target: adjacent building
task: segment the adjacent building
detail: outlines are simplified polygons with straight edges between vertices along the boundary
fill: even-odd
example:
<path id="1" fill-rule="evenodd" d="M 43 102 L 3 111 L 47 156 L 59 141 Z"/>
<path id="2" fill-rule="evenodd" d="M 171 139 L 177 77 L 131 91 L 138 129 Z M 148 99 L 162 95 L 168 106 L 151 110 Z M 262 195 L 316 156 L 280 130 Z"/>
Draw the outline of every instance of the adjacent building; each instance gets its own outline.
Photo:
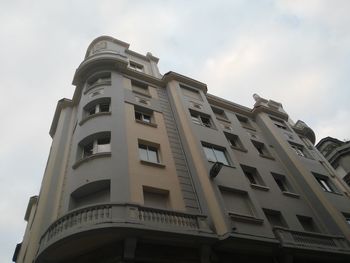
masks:
<path id="1" fill-rule="evenodd" d="M 73 83 L 76 88 L 72 99 L 63 99 L 58 102 L 50 131 L 53 140 L 39 195 L 30 198 L 25 218 L 28 223 L 22 243 L 17 245 L 13 260 L 20 263 L 72 262 L 261 262 L 350 262 L 350 210 L 349 189 L 335 174 L 334 170 L 314 146 L 315 134 L 302 120 L 293 124 L 280 103 L 254 95 L 255 105 L 249 108 L 207 93 L 207 86 L 201 82 L 174 72 L 160 74 L 157 66 L 158 58 L 149 53 L 142 55 L 129 49 L 129 44 L 106 35 L 94 40 L 88 48 L 84 59 L 75 72 Z"/>
<path id="2" fill-rule="evenodd" d="M 330 137 L 326 137 L 319 141 L 316 147 L 324 156 L 336 171 L 338 176 L 347 183 L 350 188 L 350 141 L 341 141 L 337 139 Z"/>

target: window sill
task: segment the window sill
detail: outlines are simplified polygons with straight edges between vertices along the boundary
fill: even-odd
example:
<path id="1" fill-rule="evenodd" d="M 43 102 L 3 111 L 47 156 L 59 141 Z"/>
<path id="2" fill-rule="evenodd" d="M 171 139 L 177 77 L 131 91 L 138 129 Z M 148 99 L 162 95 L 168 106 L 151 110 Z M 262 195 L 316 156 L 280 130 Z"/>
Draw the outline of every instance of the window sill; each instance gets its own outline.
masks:
<path id="1" fill-rule="evenodd" d="M 283 195 L 289 196 L 295 198 L 300 198 L 300 195 L 298 194 L 287 191 L 282 191 Z"/>
<path id="2" fill-rule="evenodd" d="M 165 165 L 161 163 L 157 163 L 144 160 L 140 160 L 141 163 L 145 165 L 157 167 L 161 168 L 165 168 Z"/>
<path id="3" fill-rule="evenodd" d="M 250 186 L 255 189 L 264 191 L 268 191 L 271 189 L 268 187 L 263 185 L 253 184 L 251 182 Z"/>
<path id="4" fill-rule="evenodd" d="M 79 124 L 80 126 L 84 124 L 84 123 L 93 118 L 100 116 L 104 116 L 111 115 L 111 112 L 98 112 L 98 113 L 91 115 L 88 116 L 80 121 Z"/>
<path id="5" fill-rule="evenodd" d="M 153 98 L 152 97 L 149 93 L 145 92 L 135 91 L 137 90 L 132 90 L 132 92 L 138 94 L 138 95 L 142 95 L 149 98 Z"/>
<path id="6" fill-rule="evenodd" d="M 91 160 L 99 158 L 109 157 L 111 156 L 111 152 L 100 152 L 102 153 L 97 153 L 85 158 L 79 160 L 74 163 L 72 167 L 74 169 L 78 168 L 81 164 L 88 162 Z"/>
<path id="7" fill-rule="evenodd" d="M 249 126 L 243 125 L 241 125 L 242 127 L 249 130 L 257 132 L 255 131 L 258 131 L 254 128 Z"/>
<path id="8" fill-rule="evenodd" d="M 235 166 L 231 165 L 229 165 L 223 164 L 224 167 L 233 168 L 237 168 Z M 217 162 L 215 161 L 208 160 L 209 163 L 215 164 Z"/>
<path id="9" fill-rule="evenodd" d="M 275 158 L 271 156 L 262 154 L 259 154 L 259 156 L 267 159 L 274 160 L 275 160 Z"/>
<path id="10" fill-rule="evenodd" d="M 231 145 L 230 147 L 235 150 L 237 150 L 243 152 L 248 152 L 248 150 L 244 148 L 242 148 L 236 147 Z"/>
<path id="11" fill-rule="evenodd" d="M 141 124 L 149 126 L 156 128 L 157 128 L 157 124 L 153 123 L 150 123 L 146 122 L 136 119 L 135 121 L 140 124 Z"/>
<path id="12" fill-rule="evenodd" d="M 231 123 L 231 121 L 227 119 L 222 117 L 216 116 L 216 120 L 217 119 L 221 121 L 223 121 L 227 123 Z"/>
<path id="13" fill-rule="evenodd" d="M 85 89 L 84 94 L 84 95 L 90 91 L 91 90 L 97 87 L 102 86 L 109 86 L 111 85 L 111 81 L 105 81 L 103 82 L 94 84 L 91 86 Z"/>
<path id="14" fill-rule="evenodd" d="M 257 218 L 253 216 L 241 214 L 229 212 L 229 214 L 230 218 L 235 220 L 237 221 L 249 223 L 258 224 L 260 225 L 263 224 L 264 220 L 259 218 Z"/>
<path id="15" fill-rule="evenodd" d="M 325 193 L 328 193 L 342 196 L 343 194 L 336 192 L 327 191 L 322 189 Z"/>

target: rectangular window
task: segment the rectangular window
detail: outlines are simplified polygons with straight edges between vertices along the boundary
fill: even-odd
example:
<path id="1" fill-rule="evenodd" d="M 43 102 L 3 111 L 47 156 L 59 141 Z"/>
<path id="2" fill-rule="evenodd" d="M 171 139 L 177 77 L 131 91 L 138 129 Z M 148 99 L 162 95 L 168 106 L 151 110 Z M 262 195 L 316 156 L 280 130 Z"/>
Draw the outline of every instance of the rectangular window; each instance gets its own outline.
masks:
<path id="1" fill-rule="evenodd" d="M 144 124 L 155 127 L 157 127 L 157 125 L 155 122 L 153 112 L 154 114 L 153 110 L 143 107 L 136 105 L 134 107 L 134 111 L 135 121 L 139 123 Z"/>
<path id="2" fill-rule="evenodd" d="M 350 225 L 350 214 L 346 213 L 342 213 L 347 223 Z"/>
<path id="3" fill-rule="evenodd" d="M 251 121 L 246 117 L 240 115 L 236 115 L 236 116 L 238 120 L 241 124 L 241 126 L 248 129 L 252 129 L 255 130 L 253 126 L 252 125 Z"/>
<path id="4" fill-rule="evenodd" d="M 293 192 L 293 190 L 289 183 L 284 175 L 279 174 L 275 173 L 271 173 L 276 183 L 282 192 Z"/>
<path id="5" fill-rule="evenodd" d="M 239 150 L 246 151 L 246 150 L 243 145 L 241 141 L 237 135 L 225 132 L 225 134 L 224 132 L 226 138 L 230 144 L 231 148 Z"/>
<path id="6" fill-rule="evenodd" d="M 229 163 L 225 153 L 225 150 L 221 148 L 217 148 L 217 147 L 205 144 L 206 145 L 202 145 L 203 147 L 203 149 L 208 160 L 208 161 L 215 162 L 220 162 L 224 164 L 225 165 L 229 165 Z"/>
<path id="7" fill-rule="evenodd" d="M 258 152 L 260 156 L 270 158 L 272 158 L 271 154 L 269 152 L 264 144 L 265 143 L 263 143 L 256 141 L 252 140 L 251 139 L 252 143 Z"/>
<path id="8" fill-rule="evenodd" d="M 201 101 L 202 101 L 202 98 L 198 90 L 185 86 L 180 84 L 180 87 L 182 92 L 184 96 L 190 99 L 195 99 Z"/>
<path id="9" fill-rule="evenodd" d="M 222 119 L 226 121 L 228 120 L 228 119 L 226 115 L 224 110 L 214 107 L 212 107 L 212 109 L 215 115 L 218 119 Z"/>
<path id="10" fill-rule="evenodd" d="M 141 112 L 135 111 L 135 119 L 143 122 L 150 123 L 151 123 L 151 116 L 147 114 Z"/>
<path id="11" fill-rule="evenodd" d="M 141 160 L 154 163 L 160 163 L 159 155 L 158 152 L 158 148 L 153 146 L 146 145 L 141 143 L 140 142 L 138 146 L 139 150 L 139 155 Z"/>
<path id="12" fill-rule="evenodd" d="M 165 190 L 147 187 L 143 187 L 144 206 L 149 207 L 161 209 L 168 209 L 169 207 L 169 192 Z"/>
<path id="13" fill-rule="evenodd" d="M 214 127 L 209 115 L 207 115 L 191 110 L 190 111 L 191 118 L 193 123 L 204 126 L 209 128 L 213 128 Z"/>
<path id="14" fill-rule="evenodd" d="M 148 85 L 144 83 L 139 82 L 132 80 L 131 79 L 132 91 L 139 94 L 144 95 L 148 97 L 150 96 Z"/>
<path id="15" fill-rule="evenodd" d="M 271 226 L 285 227 L 289 227 L 288 226 L 285 221 L 280 211 L 273 210 L 267 209 L 263 209 L 265 215 Z"/>
<path id="16" fill-rule="evenodd" d="M 312 218 L 310 217 L 305 216 L 297 215 L 297 217 L 304 230 L 310 232 L 319 232 L 319 231 Z"/>
<path id="17" fill-rule="evenodd" d="M 303 146 L 301 145 L 290 142 L 289 143 L 294 151 L 295 151 L 296 154 L 303 157 L 309 158 L 309 156 L 307 155 L 305 150 Z"/>
<path id="18" fill-rule="evenodd" d="M 328 177 L 320 174 L 314 173 L 313 174 L 314 176 L 317 181 L 321 187 L 324 191 L 334 193 L 338 193 L 338 191 L 331 181 Z"/>
<path id="19" fill-rule="evenodd" d="M 228 189 L 224 188 L 226 189 L 220 189 L 226 210 L 229 212 L 236 214 L 244 215 L 252 217 L 255 214 L 250 200 L 247 192 L 237 191 Z"/>
<path id="20" fill-rule="evenodd" d="M 144 68 L 143 65 L 135 63 L 135 62 L 130 61 L 129 65 L 129 69 L 130 68 L 139 72 L 144 72 Z"/>
<path id="21" fill-rule="evenodd" d="M 284 120 L 270 116 L 270 118 L 273 122 L 275 126 L 281 129 L 285 130 L 289 130 L 286 125 L 284 121 Z"/>
<path id="22" fill-rule="evenodd" d="M 256 168 L 244 165 L 241 165 L 241 167 L 246 177 L 251 184 L 260 185 L 265 185 L 261 177 Z"/>

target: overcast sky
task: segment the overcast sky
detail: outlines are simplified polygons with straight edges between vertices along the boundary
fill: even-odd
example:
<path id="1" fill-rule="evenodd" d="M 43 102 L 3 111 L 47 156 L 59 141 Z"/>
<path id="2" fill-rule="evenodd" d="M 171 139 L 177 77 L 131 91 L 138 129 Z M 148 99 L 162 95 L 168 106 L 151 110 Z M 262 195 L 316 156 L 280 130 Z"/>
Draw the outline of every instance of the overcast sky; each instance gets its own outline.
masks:
<path id="1" fill-rule="evenodd" d="M 0 30 L 1 46 L 0 51 L 1 101 L 0 194 L 0 262 L 10 262 L 16 243 L 21 242 L 26 224 L 23 219 L 29 197 L 38 194 L 51 142 L 48 132 L 50 127 L 57 101 L 63 97 L 71 98 L 75 88 L 71 85 L 74 72 L 82 60 L 90 41 L 101 35 L 109 35 L 131 44 L 130 49 L 143 54 L 150 52 L 160 58 L 159 67 L 162 74 L 171 70 L 196 79 L 207 84 L 210 93 L 249 107 L 253 106 L 252 94 L 257 93 L 263 97 L 281 102 L 287 112 L 294 121 L 301 119 L 314 129 L 318 140 L 328 135 L 340 139 L 350 139 L 350 88 L 350 1 L 344 0 L 295 0 L 287 1 L 283 0 L 175 1 L 108 1 L 104 0 L 58 1 L 37 0 L 29 1 L 0 0 Z"/>

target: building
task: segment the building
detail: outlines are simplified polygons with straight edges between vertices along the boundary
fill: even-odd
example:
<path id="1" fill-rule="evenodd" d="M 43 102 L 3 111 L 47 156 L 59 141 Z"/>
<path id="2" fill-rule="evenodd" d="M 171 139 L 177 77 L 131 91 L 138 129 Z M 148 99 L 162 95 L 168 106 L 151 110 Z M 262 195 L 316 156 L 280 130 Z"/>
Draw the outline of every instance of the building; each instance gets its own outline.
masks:
<path id="1" fill-rule="evenodd" d="M 72 99 L 63 99 L 58 102 L 50 131 L 53 141 L 39 195 L 30 198 L 25 217 L 28 223 L 22 243 L 17 245 L 13 258 L 15 262 L 55 263 L 60 262 L 268 262 L 350 262 L 349 189 L 334 175 L 334 171 L 314 147 L 315 134 L 302 120 L 293 125 L 280 103 L 254 95 L 255 103 L 253 108 L 248 108 L 207 93 L 207 85 L 174 72 L 160 75 L 157 65 L 158 59 L 150 53 L 142 55 L 130 50 L 129 44 L 107 36 L 102 36 L 94 40 L 88 48 L 85 58 L 76 71 L 73 81 L 76 88 Z"/>
<path id="2" fill-rule="evenodd" d="M 327 137 L 320 140 L 316 147 L 324 156 L 336 171 L 339 178 L 345 181 L 350 188 L 350 141 L 341 141 L 337 139 L 331 137 Z"/>

